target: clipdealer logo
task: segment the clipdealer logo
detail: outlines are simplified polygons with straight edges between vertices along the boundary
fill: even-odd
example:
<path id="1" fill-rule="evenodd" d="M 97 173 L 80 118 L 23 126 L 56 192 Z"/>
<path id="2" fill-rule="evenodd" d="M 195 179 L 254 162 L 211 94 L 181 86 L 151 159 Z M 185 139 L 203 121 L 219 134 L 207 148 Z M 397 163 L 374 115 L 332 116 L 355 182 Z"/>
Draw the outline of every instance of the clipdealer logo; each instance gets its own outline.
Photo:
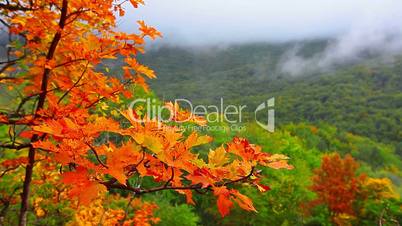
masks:
<path id="1" fill-rule="evenodd" d="M 247 111 L 247 105 L 225 105 L 223 98 L 220 98 L 220 105 L 194 105 L 190 100 L 184 99 L 175 99 L 172 106 L 180 106 L 189 111 L 188 117 L 179 119 L 181 121 L 175 120 L 175 122 L 182 123 L 190 121 L 196 117 L 202 116 L 208 123 L 216 123 L 223 122 L 231 124 L 231 128 L 238 128 L 235 130 L 239 130 L 238 126 L 233 127 L 233 125 L 241 124 L 244 119 L 243 114 L 251 111 Z M 178 118 L 176 116 L 177 112 L 171 109 L 173 108 L 158 104 L 157 99 L 147 98 L 141 98 L 133 101 L 129 104 L 129 117 L 134 121 L 141 123 L 151 120 L 163 123 L 168 123 Z M 269 132 L 275 132 L 275 98 L 271 98 L 257 106 L 257 107 L 254 111 L 254 118 L 256 122 L 260 127 Z M 133 112 L 140 106 L 146 110 L 144 115 L 147 117 L 135 117 Z M 259 120 L 264 113 L 266 116 L 266 122 Z"/>
<path id="2" fill-rule="evenodd" d="M 254 112 L 255 118 L 256 123 L 261 127 L 266 130 L 273 133 L 275 130 L 275 109 L 274 111 L 275 103 L 275 98 L 270 98 L 265 102 L 261 103 L 256 109 Z M 266 111 L 267 121 L 264 123 L 258 120 L 257 114 L 265 109 Z"/>

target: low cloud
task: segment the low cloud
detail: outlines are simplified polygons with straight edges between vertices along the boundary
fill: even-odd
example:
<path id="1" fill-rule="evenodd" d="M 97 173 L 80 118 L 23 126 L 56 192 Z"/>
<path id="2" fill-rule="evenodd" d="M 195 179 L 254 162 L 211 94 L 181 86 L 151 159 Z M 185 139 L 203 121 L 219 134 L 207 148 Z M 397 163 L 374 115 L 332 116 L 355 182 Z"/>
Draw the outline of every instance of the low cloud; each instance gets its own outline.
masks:
<path id="1" fill-rule="evenodd" d="M 300 53 L 302 46 L 297 45 L 284 54 L 278 68 L 283 72 L 293 75 L 297 75 L 309 72 L 326 71 L 331 69 L 336 66 L 341 65 L 355 63 L 371 57 L 376 57 L 386 61 L 392 60 L 394 56 L 402 55 L 402 27 L 396 23 L 399 20 L 389 21 L 364 20 L 351 27 L 349 31 L 332 40 L 323 51 L 316 54 L 310 57 L 303 57 Z"/>
<path id="2" fill-rule="evenodd" d="M 286 52 L 283 56 L 279 64 L 279 70 L 284 73 L 294 75 L 316 72 L 323 72 L 328 71 L 336 67 L 336 66 L 357 63 L 367 59 L 370 57 L 376 57 L 383 61 L 392 61 L 395 56 L 402 55 L 402 40 L 400 36 L 396 37 L 392 36 L 381 35 L 379 36 L 363 42 L 352 43 L 348 37 L 343 37 L 333 42 L 322 52 L 318 53 L 311 57 L 304 57 L 299 55 L 301 46 L 297 46 Z M 363 38 L 367 36 L 360 36 Z"/>

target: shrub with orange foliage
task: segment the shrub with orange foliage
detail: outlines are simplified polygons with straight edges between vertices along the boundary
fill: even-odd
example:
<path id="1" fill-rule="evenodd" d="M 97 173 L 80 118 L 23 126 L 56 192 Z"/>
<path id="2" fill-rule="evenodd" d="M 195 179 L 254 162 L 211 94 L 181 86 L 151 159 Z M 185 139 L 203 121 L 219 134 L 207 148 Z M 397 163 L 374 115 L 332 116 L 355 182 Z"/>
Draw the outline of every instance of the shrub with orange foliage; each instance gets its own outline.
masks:
<path id="1" fill-rule="evenodd" d="M 311 207 L 322 204 L 326 206 L 330 212 L 332 219 L 335 223 L 340 221 L 338 218 L 349 218 L 356 215 L 356 210 L 354 209 L 354 205 L 358 198 L 361 191 L 361 187 L 365 179 L 365 175 L 357 175 L 356 171 L 360 165 L 349 155 L 347 155 L 343 158 L 337 153 L 329 155 L 324 155 L 322 158 L 322 162 L 321 167 L 315 170 L 313 178 L 313 184 L 310 189 L 317 194 L 317 198 L 310 203 Z"/>

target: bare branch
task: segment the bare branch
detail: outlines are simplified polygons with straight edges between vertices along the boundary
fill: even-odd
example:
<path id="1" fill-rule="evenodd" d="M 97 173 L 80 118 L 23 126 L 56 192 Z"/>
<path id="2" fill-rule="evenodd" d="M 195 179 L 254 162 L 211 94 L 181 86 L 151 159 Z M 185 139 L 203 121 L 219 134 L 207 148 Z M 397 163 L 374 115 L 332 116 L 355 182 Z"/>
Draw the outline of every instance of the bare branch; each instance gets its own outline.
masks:
<path id="1" fill-rule="evenodd" d="M 17 167 L 18 169 L 20 165 L 10 168 L 7 169 L 0 174 L 0 178 L 2 178 L 6 173 L 17 169 Z"/>
<path id="2" fill-rule="evenodd" d="M 17 145 L 13 144 L 0 144 L 0 148 L 5 148 L 9 149 L 20 150 L 26 148 L 31 147 L 31 144 L 21 144 Z"/>
<path id="3" fill-rule="evenodd" d="M 21 101 L 16 110 L 16 113 L 19 114 L 19 112 L 22 108 L 25 103 L 32 98 L 40 95 L 42 93 L 36 93 L 32 94 L 28 96 L 22 98 Z M 57 87 L 46 91 L 44 92 L 48 93 L 54 91 L 60 88 Z"/>
<path id="4" fill-rule="evenodd" d="M 3 9 L 11 11 L 28 11 L 33 10 L 33 8 L 21 6 L 20 4 L 8 4 L 0 3 L 0 9 Z"/>
<path id="5" fill-rule="evenodd" d="M 98 162 L 104 167 L 108 169 L 108 166 L 103 163 L 99 157 L 99 156 L 94 148 L 90 143 L 86 142 L 87 146 L 91 149 L 95 156 Z"/>
<path id="6" fill-rule="evenodd" d="M 13 61 L 9 62 L 3 66 L 0 70 L 0 74 L 4 72 L 4 71 L 10 67 L 15 64 L 15 62 L 11 62 Z"/>
<path id="7" fill-rule="evenodd" d="M 0 22 L 5 26 L 8 28 L 11 26 L 7 23 L 1 18 L 0 17 Z"/>
<path id="8" fill-rule="evenodd" d="M 81 74 L 78 80 L 74 83 L 72 87 L 63 94 L 60 98 L 57 103 L 59 104 L 68 94 L 69 93 L 70 93 L 72 89 L 77 87 L 78 84 L 81 80 L 86 72 L 87 71 L 89 62 L 86 65 L 86 66 L 84 70 Z"/>
<path id="9" fill-rule="evenodd" d="M 16 59 L 7 61 L 0 62 L 0 64 L 6 64 L 0 69 L 0 73 L 2 73 L 8 68 L 12 66 L 18 62 L 20 60 L 26 57 L 25 53 L 24 55 Z M 0 77 L 0 80 L 5 79 L 17 79 L 14 77 L 10 77 L 10 76 L 8 77 Z"/>
<path id="10" fill-rule="evenodd" d="M 169 183 L 173 181 L 174 177 L 174 167 L 171 167 L 171 172 L 172 170 L 171 177 L 165 184 L 164 187 L 168 187 Z"/>
<path id="11" fill-rule="evenodd" d="M 68 65 L 76 62 L 83 61 L 87 60 L 88 59 L 81 58 L 79 59 L 74 59 L 57 65 L 52 69 Z"/>

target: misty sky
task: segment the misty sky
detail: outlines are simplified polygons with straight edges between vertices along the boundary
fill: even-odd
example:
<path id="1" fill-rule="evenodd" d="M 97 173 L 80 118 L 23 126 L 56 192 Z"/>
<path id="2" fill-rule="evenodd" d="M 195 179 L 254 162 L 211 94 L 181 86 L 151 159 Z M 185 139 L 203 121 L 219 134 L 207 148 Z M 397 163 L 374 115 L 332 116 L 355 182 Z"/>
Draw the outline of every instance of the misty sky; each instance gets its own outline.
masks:
<path id="1" fill-rule="evenodd" d="M 147 23 L 156 27 L 163 32 L 165 40 L 189 44 L 198 44 L 228 42 L 261 41 L 282 41 L 298 39 L 322 37 L 338 37 L 357 30 L 365 36 L 363 32 L 375 33 L 380 32 L 399 36 L 402 32 L 402 0 L 263 0 L 146 0 L 146 5 L 136 10 L 129 8 L 125 17 L 120 22 L 120 28 L 126 31 L 133 31 L 137 26 L 133 23 L 139 19 L 144 19 Z"/>

